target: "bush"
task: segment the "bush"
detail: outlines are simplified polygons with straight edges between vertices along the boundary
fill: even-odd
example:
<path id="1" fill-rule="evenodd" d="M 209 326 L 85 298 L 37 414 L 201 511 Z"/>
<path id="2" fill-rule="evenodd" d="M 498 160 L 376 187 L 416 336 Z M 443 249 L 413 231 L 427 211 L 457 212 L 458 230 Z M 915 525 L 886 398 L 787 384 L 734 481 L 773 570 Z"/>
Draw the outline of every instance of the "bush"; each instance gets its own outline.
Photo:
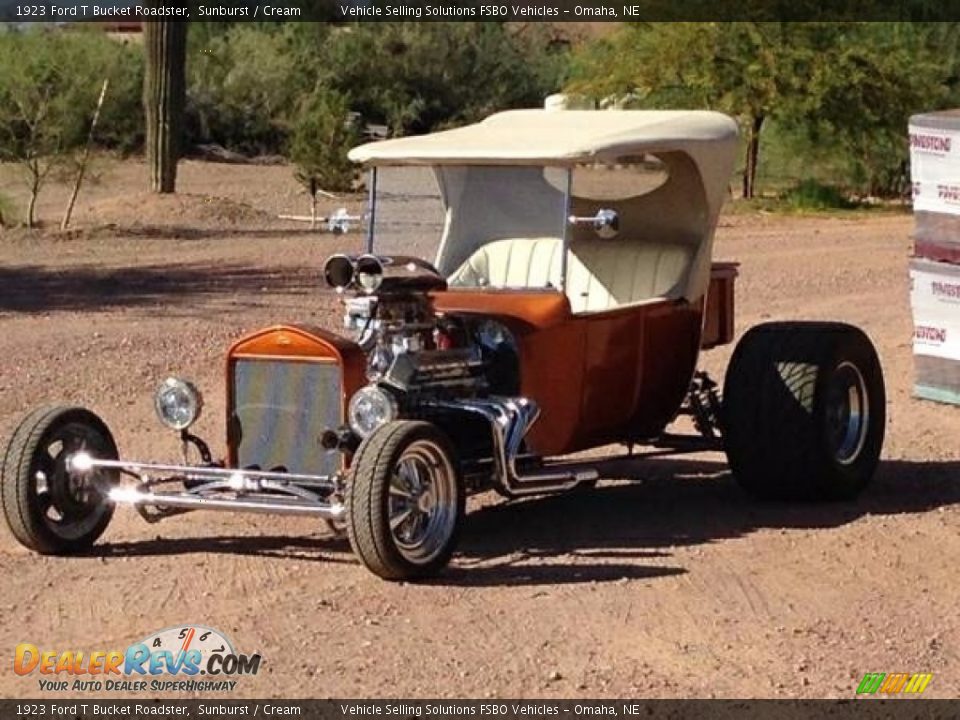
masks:
<path id="1" fill-rule="evenodd" d="M 349 116 L 348 100 L 338 92 L 320 90 L 311 95 L 301 103 L 296 117 L 287 155 L 297 166 L 297 178 L 313 196 L 317 189 L 335 192 L 351 191 L 357 175 L 356 166 L 347 159 L 347 152 L 358 140 L 359 135 L 355 124 Z"/>
<path id="2" fill-rule="evenodd" d="M 0 193 L 0 228 L 8 227 L 15 223 L 14 216 L 15 208 L 12 200 L 4 194 Z"/>
<path id="3" fill-rule="evenodd" d="M 0 159 L 19 163 L 24 170 L 31 197 L 26 213 L 27 225 L 33 225 L 37 197 L 50 172 L 69 163 L 71 153 L 85 141 L 103 79 L 111 79 L 118 102 L 108 101 L 112 107 L 104 110 L 105 123 L 111 123 L 109 139 L 119 144 L 130 138 L 140 113 L 131 113 L 129 106 L 130 81 L 125 75 L 129 68 L 123 57 L 129 51 L 100 34 L 52 32 L 42 31 L 0 34 Z"/>
<path id="4" fill-rule="evenodd" d="M 797 210 L 821 210 L 850 209 L 857 206 L 846 193 L 836 186 L 823 183 L 817 180 L 807 179 L 801 182 L 783 194 L 781 199 L 790 207 Z"/>
<path id="5" fill-rule="evenodd" d="M 303 99 L 321 91 L 334 91 L 347 100 L 351 110 L 360 112 L 365 122 L 386 123 L 394 134 L 422 132 L 478 119 L 499 109 L 541 105 L 544 96 L 558 89 L 566 57 L 544 30 L 534 25 L 519 32 L 499 23 L 361 23 L 347 26 L 295 23 L 272 28 L 239 24 L 220 31 L 191 27 L 188 67 L 188 139 L 194 142 L 214 142 L 243 153 L 279 153 L 288 141 Z"/>
<path id="6" fill-rule="evenodd" d="M 394 134 L 427 132 L 445 126 L 474 121 L 497 110 L 541 105 L 545 96 L 558 89 L 567 58 L 561 46 L 555 45 L 547 32 L 534 24 L 521 32 L 499 23 L 367 23 L 345 28 L 338 28 L 321 35 L 312 61 L 320 82 L 349 96 L 354 110 L 361 112 L 367 120 L 387 124 Z"/>
<path id="7" fill-rule="evenodd" d="M 240 24 L 223 33 L 195 42 L 188 43 L 188 77 L 186 122 L 188 142 L 215 142 L 232 150 L 249 154 L 276 153 L 281 150 L 288 136 L 290 122 L 296 109 L 297 99 L 307 89 L 297 78 L 297 56 L 291 44 L 288 29 L 266 30 Z"/>

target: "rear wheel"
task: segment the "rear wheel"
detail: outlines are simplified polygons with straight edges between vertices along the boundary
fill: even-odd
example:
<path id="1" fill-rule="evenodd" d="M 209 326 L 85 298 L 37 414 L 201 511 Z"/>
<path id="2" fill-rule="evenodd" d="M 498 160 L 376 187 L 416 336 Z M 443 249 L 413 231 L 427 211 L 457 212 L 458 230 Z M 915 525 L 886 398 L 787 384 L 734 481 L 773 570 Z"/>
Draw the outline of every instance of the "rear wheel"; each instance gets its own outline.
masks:
<path id="1" fill-rule="evenodd" d="M 885 389 L 879 360 L 870 339 L 859 328 L 839 323 L 788 322 L 763 324 L 752 329 L 738 343 L 726 375 L 723 402 L 723 426 L 725 447 L 732 471 L 740 484 L 752 494 L 767 499 L 838 500 L 855 498 L 871 481 L 879 459 L 885 428 Z"/>
<path id="2" fill-rule="evenodd" d="M 38 410 L 27 416 L 15 431 L 6 449 L 0 481 L 0 498 L 4 517 L 14 537 L 23 545 L 41 554 L 68 554 L 82 551 L 90 547 L 104 531 L 113 515 L 114 507 L 105 493 L 116 477 L 113 471 L 96 471 L 80 475 L 70 472 L 67 460 L 73 453 L 84 451 L 99 459 L 117 460 L 118 454 L 112 435 L 102 420 L 89 410 L 76 407 L 53 407 Z"/>
<path id="3" fill-rule="evenodd" d="M 465 491 L 453 448 L 445 435 L 435 426 L 426 422 L 394 421 L 377 428 L 359 447 L 353 461 L 347 499 L 346 517 L 347 531 L 352 548 L 367 568 L 382 578 L 390 580 L 411 580 L 434 575 L 448 564 L 456 545 L 465 505 Z"/>

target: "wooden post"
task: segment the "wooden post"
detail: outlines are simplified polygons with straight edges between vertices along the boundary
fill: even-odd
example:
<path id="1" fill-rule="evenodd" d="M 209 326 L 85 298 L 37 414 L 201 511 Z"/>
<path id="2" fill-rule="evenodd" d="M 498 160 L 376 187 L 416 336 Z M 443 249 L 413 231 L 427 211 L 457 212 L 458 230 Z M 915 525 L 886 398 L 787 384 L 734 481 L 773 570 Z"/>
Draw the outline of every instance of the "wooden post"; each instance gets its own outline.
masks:
<path id="1" fill-rule="evenodd" d="M 85 173 L 88 162 L 95 131 L 99 118 L 109 83 L 109 78 L 104 80 L 90 127 L 86 144 L 82 157 L 77 176 L 67 207 L 60 226 L 60 230 L 66 230 L 69 225 L 73 210 Z"/>

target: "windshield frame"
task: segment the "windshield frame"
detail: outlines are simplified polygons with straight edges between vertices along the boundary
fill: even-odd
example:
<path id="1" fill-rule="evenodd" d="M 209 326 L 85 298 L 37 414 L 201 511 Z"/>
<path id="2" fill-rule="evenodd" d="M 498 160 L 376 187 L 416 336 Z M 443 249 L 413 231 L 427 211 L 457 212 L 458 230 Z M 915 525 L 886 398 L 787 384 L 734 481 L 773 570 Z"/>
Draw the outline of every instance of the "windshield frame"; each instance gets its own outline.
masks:
<path id="1" fill-rule="evenodd" d="M 555 237 L 561 243 L 560 272 L 555 285 L 507 288 L 502 289 L 554 291 L 564 292 L 567 285 L 568 254 L 572 237 L 570 222 L 573 199 L 574 168 L 567 165 L 531 165 L 502 165 L 504 173 L 518 170 L 557 173 L 553 181 L 548 181 L 556 193 L 555 204 L 551 207 L 549 198 L 535 193 L 530 199 L 537 203 L 531 206 L 531 212 L 524 218 L 522 199 L 517 219 L 518 224 L 528 221 L 522 232 L 529 232 L 532 237 L 544 234 Z M 449 262 L 451 252 L 456 253 L 461 248 L 471 249 L 470 244 L 463 246 L 461 230 L 472 226 L 470 216 L 463 217 L 464 208 L 483 209 L 486 195 L 474 195 L 472 200 L 462 201 L 463 196 L 449 190 L 449 177 L 443 178 L 448 166 L 417 166 L 430 173 L 437 183 L 438 194 L 436 199 L 445 217 L 443 228 L 436 228 L 440 232 L 436 248 L 422 254 L 423 258 L 437 267 L 445 256 Z M 365 252 L 375 254 L 404 256 L 413 254 L 391 246 L 392 240 L 382 237 L 381 206 L 391 194 L 390 183 L 381 182 L 378 164 L 367 168 L 367 197 Z M 484 163 L 465 163 L 456 167 L 467 171 L 501 169 Z M 476 250 L 500 238 L 494 236 L 472 248 Z M 409 166 L 399 165 L 384 165 L 390 169 L 401 171 Z M 537 223 L 545 223 L 543 232 L 538 232 Z M 461 228 L 451 237 L 451 227 Z M 509 210 L 504 224 L 509 227 Z M 516 204 L 512 212 L 518 212 Z M 452 222 L 450 212 L 454 213 Z"/>

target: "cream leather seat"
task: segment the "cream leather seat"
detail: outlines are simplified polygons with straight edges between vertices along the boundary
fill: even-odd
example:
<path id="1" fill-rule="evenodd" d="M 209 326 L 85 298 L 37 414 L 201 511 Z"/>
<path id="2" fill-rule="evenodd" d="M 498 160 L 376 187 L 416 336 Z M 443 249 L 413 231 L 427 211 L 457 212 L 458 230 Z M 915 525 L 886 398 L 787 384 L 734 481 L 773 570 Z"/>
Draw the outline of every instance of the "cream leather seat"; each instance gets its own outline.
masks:
<path id="1" fill-rule="evenodd" d="M 571 245 L 566 292 L 574 313 L 597 312 L 657 298 L 680 297 L 693 255 L 693 246 L 680 243 L 612 240 L 593 240 Z M 456 287 L 533 288 L 560 287 L 562 242 L 559 238 L 498 239 L 481 247 L 449 277 L 449 285 Z"/>

